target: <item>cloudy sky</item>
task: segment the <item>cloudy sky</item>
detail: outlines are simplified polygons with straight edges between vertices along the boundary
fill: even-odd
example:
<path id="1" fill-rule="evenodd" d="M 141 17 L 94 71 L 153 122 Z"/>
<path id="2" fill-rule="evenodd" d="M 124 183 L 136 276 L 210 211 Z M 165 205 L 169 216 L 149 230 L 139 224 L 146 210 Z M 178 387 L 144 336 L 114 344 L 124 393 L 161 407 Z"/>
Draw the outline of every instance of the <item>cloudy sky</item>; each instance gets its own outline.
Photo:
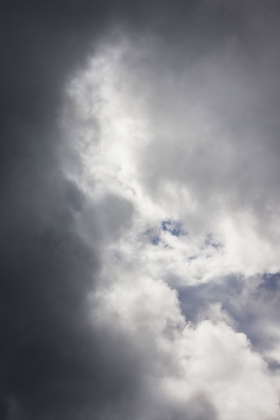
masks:
<path id="1" fill-rule="evenodd" d="M 108 0 L 59 0 L 40 2 L 6 1 L 1 14 L 2 63 L 0 73 L 1 96 L 0 211 L 1 244 L 0 333 L 0 418 L 4 420 L 275 420 L 280 418 L 280 121 L 280 3 L 276 0 Z"/>

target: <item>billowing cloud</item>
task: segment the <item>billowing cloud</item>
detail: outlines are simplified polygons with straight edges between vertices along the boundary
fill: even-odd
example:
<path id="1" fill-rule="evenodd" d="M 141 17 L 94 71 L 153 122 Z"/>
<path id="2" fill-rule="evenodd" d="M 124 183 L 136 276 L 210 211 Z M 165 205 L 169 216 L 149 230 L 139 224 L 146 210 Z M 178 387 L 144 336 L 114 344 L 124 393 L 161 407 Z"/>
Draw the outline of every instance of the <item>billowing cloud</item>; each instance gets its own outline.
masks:
<path id="1" fill-rule="evenodd" d="M 132 43 L 122 34 L 118 40 L 106 40 L 89 63 L 87 69 L 77 74 L 67 88 L 71 106 L 66 107 L 63 123 L 66 139 L 79 154 L 79 162 L 71 166 L 67 160 L 64 165 L 65 175 L 74 179 L 87 196 L 88 208 L 76 219 L 80 230 L 90 242 L 92 221 L 101 251 L 102 268 L 93 302 L 99 324 L 120 329 L 129 339 L 140 360 L 144 359 L 141 376 L 145 389 L 151 387 L 148 406 L 151 411 L 143 417 L 162 416 L 162 401 L 169 402 L 170 417 L 180 416 L 179 411 L 188 410 L 190 418 L 203 418 L 212 415 L 216 418 L 276 418 L 278 414 L 276 381 L 270 375 L 261 356 L 253 351 L 246 336 L 235 328 L 249 329 L 234 320 L 235 299 L 244 295 L 247 282 L 254 282 L 250 276 L 278 270 L 276 234 L 273 225 L 278 218 L 276 206 L 267 207 L 271 197 L 277 203 L 277 191 L 267 188 L 268 175 L 258 170 L 276 157 L 259 133 L 252 145 L 251 123 L 243 120 L 246 107 L 253 106 L 259 92 L 250 97 L 250 83 L 246 81 L 244 65 L 241 60 L 233 64 L 235 49 L 225 59 L 222 54 L 208 55 L 203 60 L 193 63 L 187 58 L 169 63 L 170 51 L 162 52 L 158 40 L 151 38 Z M 214 299 L 204 293 L 204 305 L 199 306 L 192 325 L 182 315 L 179 302 L 172 288 L 182 288 L 197 287 L 217 283 Z M 236 286 L 231 299 L 224 296 L 229 290 L 226 278 L 240 276 L 242 295 Z M 237 84 L 240 90 L 228 107 L 228 101 Z M 193 307 L 200 304 L 198 292 L 195 301 Z M 241 122 L 237 131 L 230 129 Z M 272 220 L 267 220 L 269 210 Z"/>
<path id="2" fill-rule="evenodd" d="M 5 124 L 3 128 L 1 235 L 1 286 L 0 414 L 5 420 L 66 419 L 129 420 L 273 420 L 279 418 L 279 256 L 279 124 L 278 120 L 279 12 L 276 2 L 269 0 L 266 5 L 237 1 L 166 2 L 162 1 L 122 2 L 49 2 L 40 9 L 31 2 L 15 11 L 13 4 L 6 6 L 4 32 L 8 34 L 7 62 L 2 79 Z"/>
<path id="3" fill-rule="evenodd" d="M 277 154 L 270 140 L 264 140 L 263 122 L 257 120 L 261 91 L 252 92 L 256 82 L 247 82 L 246 67 L 234 49 L 224 58 L 223 53 L 209 54 L 193 63 L 188 57 L 175 64 L 168 61 L 173 52 L 158 53 L 163 46 L 149 38 L 149 45 L 142 39 L 134 45 L 123 39 L 101 47 L 84 72 L 73 80 L 69 87 L 69 93 L 75 103 L 74 117 L 77 132 L 67 131 L 67 140 L 73 135 L 75 147 L 82 157 L 84 169 L 77 182 L 99 203 L 107 195 L 117 195 L 134 209 L 134 219 L 126 241 L 121 234 L 122 246 L 138 248 L 137 259 L 141 245 L 144 256 L 148 251 L 151 269 L 165 271 L 160 277 L 168 275 L 168 266 L 172 264 L 172 274 L 180 277 L 182 282 L 206 281 L 210 278 L 235 273 L 250 276 L 258 273 L 278 271 L 278 211 L 277 170 Z M 166 222 L 182 227 L 176 234 L 166 227 Z M 132 235 L 138 238 L 142 235 L 142 239 L 132 242 Z M 115 206 L 117 216 L 119 206 Z"/>

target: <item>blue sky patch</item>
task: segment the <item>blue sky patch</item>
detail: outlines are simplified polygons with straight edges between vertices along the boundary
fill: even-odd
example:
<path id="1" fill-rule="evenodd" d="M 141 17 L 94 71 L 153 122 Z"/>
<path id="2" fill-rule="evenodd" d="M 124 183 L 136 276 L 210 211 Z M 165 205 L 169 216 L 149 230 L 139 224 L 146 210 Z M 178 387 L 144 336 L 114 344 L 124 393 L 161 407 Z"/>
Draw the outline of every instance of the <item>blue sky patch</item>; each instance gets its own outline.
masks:
<path id="1" fill-rule="evenodd" d="M 156 237 L 152 239 L 151 243 L 154 245 L 158 245 L 160 241 L 160 238 L 158 237 Z"/>
<path id="2" fill-rule="evenodd" d="M 161 228 L 163 231 L 167 231 L 173 235 L 174 236 L 176 236 L 177 237 L 188 234 L 183 230 L 182 225 L 182 223 L 180 222 L 169 219 L 165 220 L 163 220 L 161 224 Z"/>

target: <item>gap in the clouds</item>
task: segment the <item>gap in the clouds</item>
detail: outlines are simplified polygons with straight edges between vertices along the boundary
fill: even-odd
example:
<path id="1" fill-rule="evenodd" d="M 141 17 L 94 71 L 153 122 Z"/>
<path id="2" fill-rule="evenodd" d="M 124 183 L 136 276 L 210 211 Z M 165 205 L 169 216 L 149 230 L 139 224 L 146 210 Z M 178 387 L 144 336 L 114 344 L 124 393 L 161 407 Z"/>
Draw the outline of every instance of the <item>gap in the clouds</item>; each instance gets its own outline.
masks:
<path id="1" fill-rule="evenodd" d="M 161 236 L 162 232 L 167 232 L 173 236 L 178 237 L 178 238 L 182 236 L 189 235 L 187 234 L 189 233 L 184 230 L 181 222 L 176 220 L 169 219 L 165 219 L 160 222 L 159 227 L 147 229 L 144 233 L 144 234 L 149 236 L 150 238 L 150 243 L 156 246 L 160 245 L 160 244 L 166 247 L 170 248 L 171 247 L 167 244 L 165 242 Z"/>
<path id="2" fill-rule="evenodd" d="M 194 285 L 181 286 L 176 289 L 181 306 L 181 308 L 187 320 L 194 322 L 196 322 L 203 310 L 208 307 L 214 304 L 220 304 L 222 309 L 224 309 L 231 315 L 229 300 L 232 295 L 237 295 L 241 293 L 243 286 L 238 277 L 231 275 L 221 279 L 217 279 L 207 283 Z"/>
<path id="3" fill-rule="evenodd" d="M 172 247 L 165 242 L 158 236 L 154 237 L 151 241 L 151 242 L 154 246 L 158 246 L 160 245 L 164 247 L 165 248 L 172 249 Z"/>
<path id="4" fill-rule="evenodd" d="M 279 313 L 280 293 L 280 273 L 263 273 L 262 275 L 246 279 L 243 283 L 243 291 L 235 295 L 234 299 L 228 300 L 225 307 L 228 312 L 238 324 L 238 330 L 242 332 L 247 336 L 254 347 L 262 356 L 267 363 L 270 370 L 275 370 L 279 368 L 279 360 L 275 360 L 269 355 L 274 346 L 278 347 L 278 335 L 274 333 L 278 328 L 280 317 Z"/>
<path id="5" fill-rule="evenodd" d="M 181 222 L 175 220 L 167 219 L 165 220 L 163 220 L 161 224 L 161 229 L 170 233 L 171 233 L 171 235 L 178 237 L 185 235 L 187 235 L 187 232 L 183 229 L 182 224 Z"/>
<path id="6" fill-rule="evenodd" d="M 262 275 L 263 282 L 261 283 L 260 284 L 258 288 L 260 293 L 262 290 L 266 290 L 272 292 L 276 292 L 280 291 L 280 273 L 270 274 L 272 273 L 267 273 Z"/>
<path id="7" fill-rule="evenodd" d="M 161 242 L 159 237 L 158 236 L 154 238 L 153 238 L 151 242 L 152 244 L 156 246 Z"/>
<path id="8" fill-rule="evenodd" d="M 278 311 L 280 300 L 280 273 L 266 273 L 254 278 L 245 278 L 239 275 L 231 275 L 202 284 L 182 286 L 176 288 L 182 312 L 188 321 L 195 323 L 208 314 L 207 309 L 210 308 L 210 316 L 212 316 L 211 309 L 217 305 L 233 321 L 238 332 L 244 333 L 250 341 L 254 349 L 259 352 L 267 364 L 270 371 L 278 371 L 280 367 L 279 359 L 269 355 L 270 351 L 274 349 L 278 342 L 273 329 L 279 324 L 280 316 Z"/>

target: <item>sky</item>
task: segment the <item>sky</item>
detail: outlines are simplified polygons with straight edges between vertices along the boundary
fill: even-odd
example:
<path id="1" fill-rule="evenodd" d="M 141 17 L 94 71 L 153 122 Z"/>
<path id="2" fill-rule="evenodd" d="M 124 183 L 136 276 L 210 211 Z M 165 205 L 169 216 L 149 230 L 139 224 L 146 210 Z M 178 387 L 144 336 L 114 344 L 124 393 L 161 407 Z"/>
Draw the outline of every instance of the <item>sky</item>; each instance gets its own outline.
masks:
<path id="1" fill-rule="evenodd" d="M 275 420 L 280 418 L 280 182 L 280 84 L 280 3 L 276 0 L 107 0 L 61 0 L 51 1 L 5 1 L 0 18 L 2 57 L 0 76 L 1 93 L 0 214 L 1 248 L 0 279 L 0 419 L 9 420 Z"/>

